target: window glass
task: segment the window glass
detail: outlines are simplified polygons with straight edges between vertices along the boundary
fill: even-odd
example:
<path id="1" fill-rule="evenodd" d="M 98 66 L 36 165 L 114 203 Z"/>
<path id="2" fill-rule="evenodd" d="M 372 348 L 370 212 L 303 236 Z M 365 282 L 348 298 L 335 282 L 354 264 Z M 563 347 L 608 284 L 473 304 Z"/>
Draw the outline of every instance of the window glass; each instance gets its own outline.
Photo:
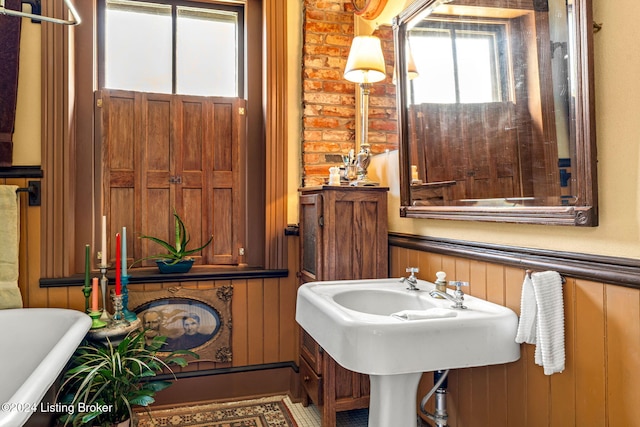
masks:
<path id="1" fill-rule="evenodd" d="M 241 96 L 242 75 L 240 77 L 242 48 L 240 38 L 242 27 L 242 7 L 201 3 L 204 7 L 197 7 L 160 2 L 156 3 L 131 0 L 105 0 L 103 74 L 104 88 L 188 95 L 237 97 Z"/>
<path id="2" fill-rule="evenodd" d="M 462 103 L 484 103 L 501 101 L 499 86 L 499 74 L 495 65 L 495 57 L 494 53 L 496 49 L 494 39 L 491 34 L 485 35 L 479 32 L 456 32 L 456 53 L 460 101 Z"/>
<path id="3" fill-rule="evenodd" d="M 231 97 L 237 96 L 238 90 L 237 32 L 238 18 L 237 13 L 184 7 L 178 7 L 177 13 L 176 54 L 177 93 L 181 94 L 227 96 Z"/>
<path id="4" fill-rule="evenodd" d="M 105 84 L 106 88 L 151 92 L 172 93 L 172 39 L 171 6 L 122 0 L 108 0 L 105 15 Z"/>
<path id="5" fill-rule="evenodd" d="M 449 30 L 428 31 L 414 32 L 410 40 L 410 47 L 413 52 L 420 52 L 420 55 L 414 55 L 416 62 L 416 67 L 419 71 L 419 77 L 413 80 L 413 92 L 416 96 L 415 103 L 456 103 L 456 89 L 451 34 Z"/>

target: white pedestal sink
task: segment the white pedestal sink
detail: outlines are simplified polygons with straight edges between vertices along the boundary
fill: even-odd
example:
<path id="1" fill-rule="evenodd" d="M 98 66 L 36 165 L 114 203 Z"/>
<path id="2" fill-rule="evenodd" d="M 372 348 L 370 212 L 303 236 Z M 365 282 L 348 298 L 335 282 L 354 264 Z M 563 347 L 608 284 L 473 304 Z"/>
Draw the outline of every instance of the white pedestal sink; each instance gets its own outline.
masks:
<path id="1" fill-rule="evenodd" d="M 436 288 L 434 284 L 419 279 L 418 284 L 419 291 L 410 291 L 397 279 L 314 282 L 301 286 L 298 291 L 296 320 L 337 363 L 350 370 L 370 375 L 371 387 L 369 427 L 416 427 L 416 396 L 418 383 L 423 372 L 505 363 L 519 360 L 521 348 L 515 342 L 517 315 L 508 308 L 471 296 L 465 296 L 464 304 L 468 309 L 445 311 L 451 307 L 451 301 L 431 297 L 428 292 Z M 439 307 L 436 312 L 448 316 L 417 320 L 402 320 L 390 315 L 403 310 L 426 310 Z"/>

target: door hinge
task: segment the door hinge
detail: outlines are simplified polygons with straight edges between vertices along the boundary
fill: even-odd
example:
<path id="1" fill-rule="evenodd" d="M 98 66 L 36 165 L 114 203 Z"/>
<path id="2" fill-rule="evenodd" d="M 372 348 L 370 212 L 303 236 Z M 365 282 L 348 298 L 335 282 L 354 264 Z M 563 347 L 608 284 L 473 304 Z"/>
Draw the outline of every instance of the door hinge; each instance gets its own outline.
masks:
<path id="1" fill-rule="evenodd" d="M 103 102 L 102 98 L 99 98 L 96 100 L 96 104 L 98 108 L 101 108 L 103 106 Z"/>
<path id="2" fill-rule="evenodd" d="M 243 107 L 239 107 L 238 112 L 241 115 L 245 115 L 245 108 Z"/>

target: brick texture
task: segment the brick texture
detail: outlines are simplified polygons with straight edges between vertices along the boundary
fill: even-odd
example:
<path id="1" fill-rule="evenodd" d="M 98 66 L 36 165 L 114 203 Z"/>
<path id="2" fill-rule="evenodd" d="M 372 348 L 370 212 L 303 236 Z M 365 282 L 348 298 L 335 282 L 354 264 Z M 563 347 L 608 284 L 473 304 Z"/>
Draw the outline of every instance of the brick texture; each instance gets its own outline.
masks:
<path id="1" fill-rule="evenodd" d="M 354 33 L 354 14 L 350 2 L 345 0 L 304 0 L 303 36 L 302 95 L 303 105 L 302 142 L 303 186 L 322 185 L 329 177 L 328 167 L 341 165 L 336 160 L 342 154 L 346 154 L 355 147 L 356 111 L 356 85 L 344 79 L 343 74 Z M 390 26 L 383 26 L 373 33 L 381 39 L 387 68 L 387 79 L 372 86 L 369 102 L 369 142 L 373 154 L 395 149 L 398 143 L 395 87 L 392 83 L 391 75 L 393 71 L 393 35 Z"/>

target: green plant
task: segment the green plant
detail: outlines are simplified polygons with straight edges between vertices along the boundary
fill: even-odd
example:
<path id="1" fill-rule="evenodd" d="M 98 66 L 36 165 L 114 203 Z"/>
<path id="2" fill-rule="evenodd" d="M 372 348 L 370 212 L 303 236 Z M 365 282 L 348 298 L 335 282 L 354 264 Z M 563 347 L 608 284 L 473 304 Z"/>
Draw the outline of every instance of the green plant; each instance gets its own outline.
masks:
<path id="1" fill-rule="evenodd" d="M 135 261 L 132 265 L 142 261 L 151 259 L 170 260 L 167 264 L 171 265 L 175 264 L 184 259 L 188 259 L 190 255 L 194 254 L 207 247 L 213 241 L 213 237 L 212 235 L 206 243 L 198 248 L 189 250 L 187 248 L 190 238 L 186 230 L 186 228 L 182 220 L 174 210 L 173 214 L 175 222 L 175 245 L 156 237 L 144 235 L 140 236 L 140 238 L 148 239 L 156 243 L 166 249 L 166 253 L 148 256 Z"/>
<path id="2" fill-rule="evenodd" d="M 169 365 L 173 364 L 183 367 L 189 363 L 184 356 L 199 358 L 197 354 L 187 350 L 173 351 L 161 359 L 157 354 L 165 343 L 167 336 L 157 336 L 146 342 L 144 331 L 137 330 L 126 335 L 122 341 L 115 346 L 108 339 L 106 344 L 87 342 L 80 346 L 73 355 L 68 369 L 63 376 L 63 381 L 56 400 L 72 409 L 66 412 L 59 420 L 65 425 L 79 426 L 90 425 L 108 426 L 133 418 L 133 406 L 146 407 L 155 401 L 155 394 L 171 385 L 170 381 L 151 380 L 164 369 L 173 374 Z"/>

